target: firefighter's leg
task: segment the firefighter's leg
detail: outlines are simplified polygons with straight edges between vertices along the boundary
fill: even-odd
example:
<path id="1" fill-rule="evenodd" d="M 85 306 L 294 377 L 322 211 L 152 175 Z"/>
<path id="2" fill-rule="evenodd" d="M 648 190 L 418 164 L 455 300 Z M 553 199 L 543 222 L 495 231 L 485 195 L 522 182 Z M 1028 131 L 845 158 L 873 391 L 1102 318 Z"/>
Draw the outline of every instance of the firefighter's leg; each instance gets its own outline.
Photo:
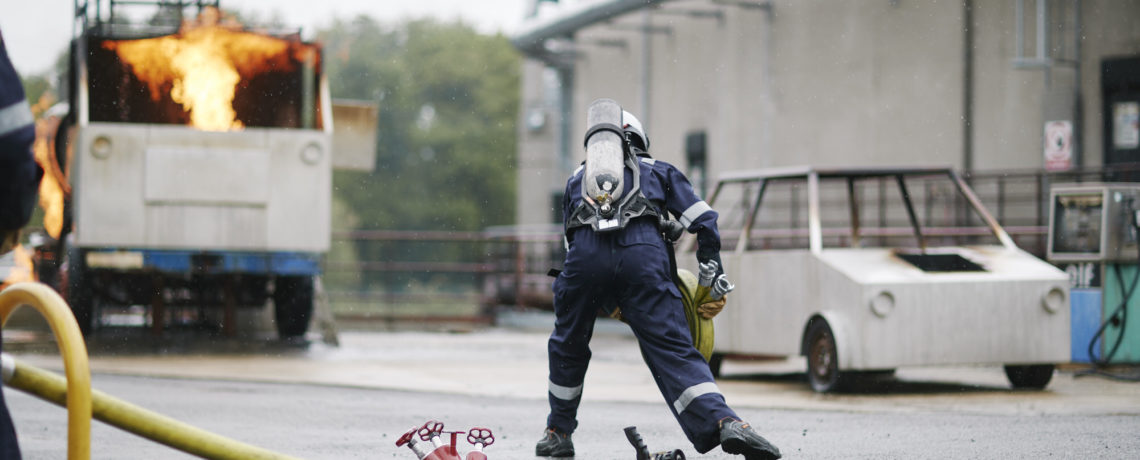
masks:
<path id="1" fill-rule="evenodd" d="M 610 251 L 590 232 L 579 232 L 574 248 L 567 259 L 565 269 L 554 282 L 553 290 L 556 319 L 554 328 L 548 343 L 549 365 L 548 398 L 551 409 L 547 422 L 548 428 L 555 428 L 567 434 L 573 433 L 577 425 L 576 414 L 581 398 L 584 378 L 591 355 L 589 346 L 599 306 L 611 299 L 610 288 L 612 276 L 608 275 L 611 266 L 603 260 Z"/>
<path id="2" fill-rule="evenodd" d="M 618 297 L 624 316 L 636 335 L 644 357 L 663 396 L 689 439 L 700 453 L 708 452 L 720 443 L 718 422 L 725 418 L 738 418 L 734 411 L 728 407 L 714 380 L 707 363 L 693 346 L 681 303 L 679 292 L 668 275 L 669 262 L 666 255 L 657 247 L 649 245 L 638 245 L 627 248 L 622 263 L 622 277 L 626 282 Z"/>

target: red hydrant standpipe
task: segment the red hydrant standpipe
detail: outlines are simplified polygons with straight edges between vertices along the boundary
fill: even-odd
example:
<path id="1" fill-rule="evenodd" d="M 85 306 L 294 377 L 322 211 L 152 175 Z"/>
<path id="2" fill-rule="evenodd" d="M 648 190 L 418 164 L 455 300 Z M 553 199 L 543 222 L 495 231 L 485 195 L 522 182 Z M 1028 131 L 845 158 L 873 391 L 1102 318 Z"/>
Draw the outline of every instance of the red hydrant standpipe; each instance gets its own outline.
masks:
<path id="1" fill-rule="evenodd" d="M 419 429 L 418 434 L 421 440 L 426 441 L 430 440 L 434 447 L 438 448 L 444 445 L 439 437 L 442 432 L 444 425 L 440 422 L 432 420 L 429 420 L 424 426 Z"/>
<path id="2" fill-rule="evenodd" d="M 465 460 L 487 460 L 488 457 L 481 452 L 483 448 L 491 445 L 494 441 L 494 437 L 490 430 L 486 428 L 476 427 L 468 431 L 467 441 L 471 444 L 475 446 L 475 450 L 468 453 Z"/>
<path id="3" fill-rule="evenodd" d="M 418 460 L 422 460 L 430 454 L 423 446 L 419 445 L 419 441 L 415 438 L 418 428 L 413 428 L 407 432 L 396 441 L 396 446 L 401 446 L 405 444 L 416 454 Z"/>
<path id="4" fill-rule="evenodd" d="M 440 435 L 444 432 L 442 422 L 430 420 L 421 427 L 413 428 L 400 437 L 396 442 L 396 447 L 407 445 L 420 460 L 462 460 L 457 449 L 458 435 L 466 433 L 462 431 L 445 432 L 451 434 L 451 444 L 443 444 Z M 471 430 L 467 437 L 468 442 L 475 446 L 475 450 L 468 453 L 466 460 L 487 460 L 487 456 L 481 452 L 483 448 L 490 445 L 495 441 L 490 429 L 477 427 Z M 434 448 L 429 452 L 427 447 L 417 441 L 417 437 L 423 441 L 430 441 Z"/>

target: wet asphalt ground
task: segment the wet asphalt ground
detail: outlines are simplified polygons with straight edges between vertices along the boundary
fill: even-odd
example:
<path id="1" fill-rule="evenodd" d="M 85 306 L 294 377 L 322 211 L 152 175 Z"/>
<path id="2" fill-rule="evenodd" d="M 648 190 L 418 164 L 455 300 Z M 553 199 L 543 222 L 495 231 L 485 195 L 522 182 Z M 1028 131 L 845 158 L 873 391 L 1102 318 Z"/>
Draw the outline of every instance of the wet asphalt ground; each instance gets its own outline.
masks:
<path id="1" fill-rule="evenodd" d="M 318 459 L 416 458 L 410 450 L 393 445 L 401 433 L 430 419 L 443 421 L 447 431 L 482 426 L 492 429 L 497 441 L 485 450 L 491 459 L 531 459 L 547 413 L 545 332 L 490 328 L 457 333 L 341 331 L 339 348 L 319 343 L 285 344 L 269 340 L 214 337 L 206 341 L 194 331 L 173 331 L 160 340 L 135 330 L 125 329 L 89 343 L 94 388 L 157 412 L 248 443 L 298 457 Z M 900 369 L 895 377 L 848 393 L 819 395 L 806 388 L 799 361 L 726 362 L 719 386 L 734 409 L 791 458 L 1137 458 L 1140 447 L 1140 384 L 1079 375 L 1075 367 L 1060 371 L 1045 391 L 1011 391 L 999 366 Z M 575 440 L 579 459 L 635 459 L 634 452 L 621 430 L 636 424 L 652 451 L 681 448 L 690 459 L 736 459 L 717 450 L 700 456 L 690 446 L 659 395 L 631 336 L 604 332 L 596 335 Z M 26 459 L 63 458 L 66 451 L 66 411 L 10 388 L 4 390 Z M 126 459 L 189 458 L 183 454 L 95 421 L 92 458 Z M 60 371 L 58 355 L 6 330 L 5 349 L 22 362 Z M 472 447 L 461 441 L 461 453 Z"/>

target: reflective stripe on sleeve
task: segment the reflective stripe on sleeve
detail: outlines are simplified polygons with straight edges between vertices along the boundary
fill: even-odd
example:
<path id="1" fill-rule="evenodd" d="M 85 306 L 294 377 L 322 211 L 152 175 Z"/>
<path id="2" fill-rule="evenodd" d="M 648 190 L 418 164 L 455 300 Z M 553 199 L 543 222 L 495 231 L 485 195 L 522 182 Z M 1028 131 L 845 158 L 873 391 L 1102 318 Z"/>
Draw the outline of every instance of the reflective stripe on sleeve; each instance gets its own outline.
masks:
<path id="1" fill-rule="evenodd" d="M 656 161 L 654 158 L 644 157 L 643 157 L 639 160 L 642 162 L 650 165 L 654 165 Z"/>
<path id="2" fill-rule="evenodd" d="M 583 169 L 584 171 L 584 165 L 582 165 L 577 168 L 574 171 L 571 175 L 573 178 L 573 176 L 577 176 Z"/>
<path id="3" fill-rule="evenodd" d="M 34 124 L 34 119 L 29 107 L 23 99 L 16 103 L 0 109 L 0 136 L 6 135 L 23 127 Z"/>
<path id="4" fill-rule="evenodd" d="M 685 390 L 673 404 L 675 410 L 677 414 L 682 413 L 688 407 L 690 403 L 698 397 L 708 394 L 721 394 L 717 385 L 713 382 L 705 382 L 690 387 Z"/>
<path id="5" fill-rule="evenodd" d="M 562 400 L 573 400 L 579 397 L 582 392 L 583 386 L 579 385 L 575 387 L 569 387 L 558 385 L 549 380 L 548 383 L 549 392 L 555 397 Z"/>
<path id="6" fill-rule="evenodd" d="M 699 217 L 706 212 L 713 210 L 705 201 L 698 201 L 692 205 L 681 214 L 680 221 L 683 226 L 687 228 Z"/>

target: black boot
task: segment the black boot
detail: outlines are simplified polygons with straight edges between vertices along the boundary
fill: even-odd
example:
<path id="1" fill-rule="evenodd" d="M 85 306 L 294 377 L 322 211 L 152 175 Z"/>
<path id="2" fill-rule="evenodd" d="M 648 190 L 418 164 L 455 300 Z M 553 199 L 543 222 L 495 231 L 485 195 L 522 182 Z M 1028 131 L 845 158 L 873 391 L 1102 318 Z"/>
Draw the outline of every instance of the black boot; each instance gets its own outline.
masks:
<path id="1" fill-rule="evenodd" d="M 574 457 L 574 449 L 570 434 L 563 433 L 555 428 L 551 427 L 546 429 L 545 436 L 536 444 L 536 456 L 543 457 Z"/>
<path id="2" fill-rule="evenodd" d="M 721 420 L 720 435 L 722 449 L 727 453 L 744 455 L 746 460 L 772 460 L 782 458 L 779 450 L 758 434 L 747 423 L 732 419 Z"/>

